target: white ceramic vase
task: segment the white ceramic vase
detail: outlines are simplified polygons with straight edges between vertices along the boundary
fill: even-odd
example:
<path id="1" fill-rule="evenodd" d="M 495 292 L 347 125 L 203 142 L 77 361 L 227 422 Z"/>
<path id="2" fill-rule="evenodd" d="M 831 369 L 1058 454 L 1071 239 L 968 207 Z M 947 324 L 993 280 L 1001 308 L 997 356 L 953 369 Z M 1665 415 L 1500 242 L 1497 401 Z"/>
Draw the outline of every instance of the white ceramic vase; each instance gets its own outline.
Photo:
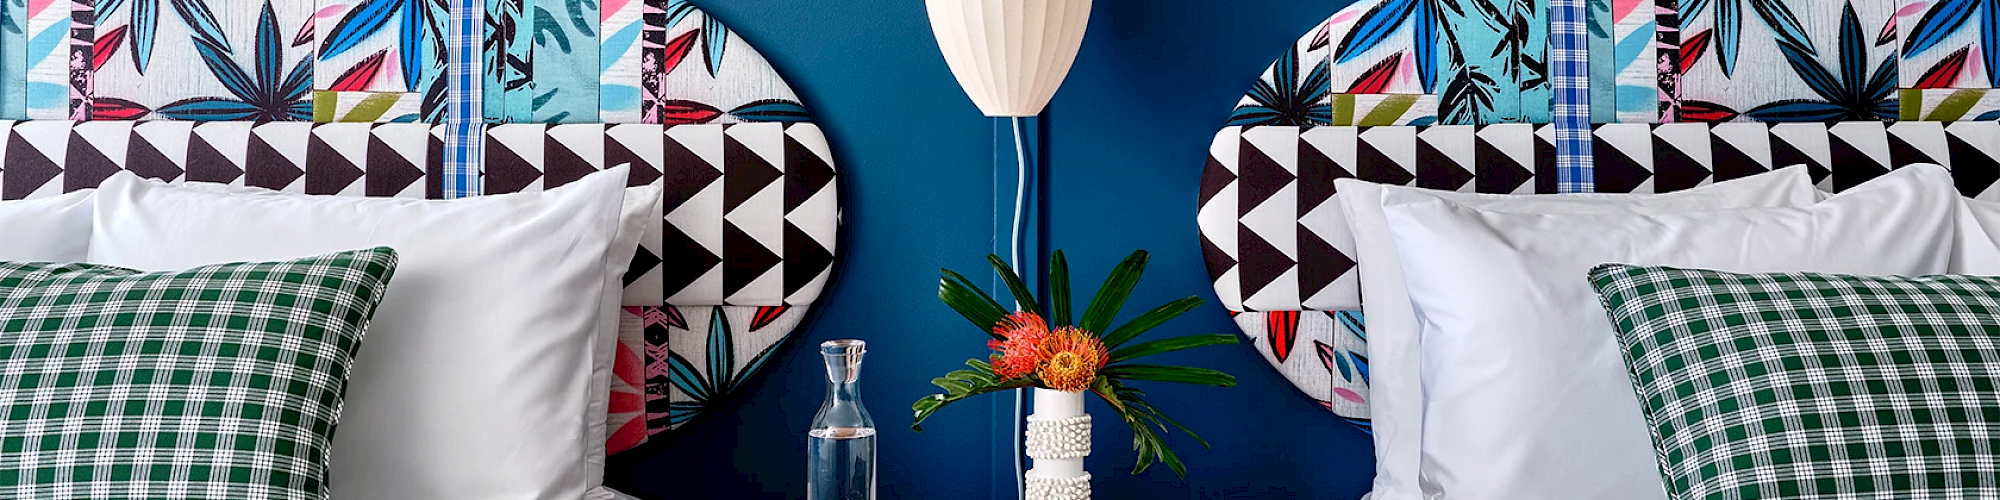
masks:
<path id="1" fill-rule="evenodd" d="M 1086 500 L 1091 498 L 1090 474 L 1084 470 L 1083 459 L 1090 454 L 1091 416 L 1084 412 L 1084 391 L 1060 391 L 1038 388 L 1033 390 L 1033 413 L 1027 417 L 1025 444 L 1026 454 L 1033 459 L 1032 466 L 1026 474 L 1026 500 Z"/>

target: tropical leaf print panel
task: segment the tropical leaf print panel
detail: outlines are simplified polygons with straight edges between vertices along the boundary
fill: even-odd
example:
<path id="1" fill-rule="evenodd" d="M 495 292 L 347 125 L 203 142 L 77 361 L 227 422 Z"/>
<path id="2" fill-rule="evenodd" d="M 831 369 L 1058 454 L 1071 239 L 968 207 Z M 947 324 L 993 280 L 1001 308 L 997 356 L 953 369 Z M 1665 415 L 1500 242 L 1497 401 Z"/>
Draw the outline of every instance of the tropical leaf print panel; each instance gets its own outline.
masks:
<path id="1" fill-rule="evenodd" d="M 1616 122 L 1631 123 L 1653 123 L 1658 121 L 1658 97 L 1657 32 L 1658 6 L 1653 0 L 1613 0 L 1613 15 L 1617 20 L 1613 28 L 1616 42 L 1613 47 L 1613 66 L 1616 70 L 1615 81 Z"/>
<path id="2" fill-rule="evenodd" d="M 1425 94 L 1435 83 L 1436 68 L 1433 48 L 1437 29 L 1432 0 L 1384 0 L 1358 2 L 1323 23 L 1312 35 L 1297 42 L 1311 60 L 1334 58 L 1342 62 L 1331 65 L 1331 93 L 1376 94 Z M 1417 43 L 1419 37 L 1426 39 L 1424 43 Z"/>
<path id="3" fill-rule="evenodd" d="M 28 4 L 25 0 L 0 0 L 0 117 L 24 117 L 26 112 L 26 74 L 28 50 L 27 44 Z"/>
<path id="4" fill-rule="evenodd" d="M 602 26 L 599 0 L 535 0 L 528 14 L 532 22 L 535 76 L 528 84 L 528 92 L 533 96 L 528 103 L 532 121 L 542 123 L 599 123 L 599 93 L 601 68 L 599 32 Z"/>
<path id="5" fill-rule="evenodd" d="M 1441 71 L 1438 77 L 1439 117 L 1444 124 L 1543 123 L 1549 122 L 1553 97 L 1548 74 L 1549 39 L 1546 0 L 1474 0 L 1439 3 L 1439 17 L 1443 27 L 1437 40 Z"/>
<path id="6" fill-rule="evenodd" d="M 69 116 L 69 82 L 68 49 L 71 20 L 69 9 L 70 3 L 51 0 L 37 0 L 30 3 L 27 14 L 28 32 L 25 117 L 39 119 L 63 119 Z"/>
<path id="7" fill-rule="evenodd" d="M 314 89 L 339 92 L 386 91 L 417 93 L 427 89 L 430 81 L 443 75 L 445 54 L 444 35 L 449 6 L 446 0 L 319 0 L 312 19 L 312 35 L 316 37 L 317 55 Z"/>
<path id="8" fill-rule="evenodd" d="M 1895 43 L 1882 41 L 1884 32 L 1894 33 L 1894 3 L 1880 0 L 1805 2 L 1777 2 L 1773 0 L 1681 0 L 1683 17 L 1680 84 L 1682 121 L 1716 121 L 1739 120 L 1780 121 L 1887 120 L 1897 117 L 1896 87 L 1899 78 Z"/>
<path id="9" fill-rule="evenodd" d="M 683 0 L 667 1 L 661 17 L 666 43 L 660 52 L 657 91 L 642 95 L 642 106 L 652 110 L 644 116 L 645 121 L 668 124 L 697 123 L 796 122 L 810 119 L 795 93 L 782 82 L 764 76 L 773 72 L 767 60 L 717 20 L 701 12 Z"/>
<path id="10" fill-rule="evenodd" d="M 231 3 L 228 7 L 189 0 L 126 0 L 112 3 L 105 23 L 96 28 L 101 37 L 126 37 L 125 44 L 110 39 L 98 44 L 94 65 L 92 97 L 97 109 L 82 110 L 86 114 L 101 111 L 123 119 L 235 120 L 310 120 L 313 113 L 311 95 L 315 49 L 308 30 L 313 11 L 313 3 L 283 0 Z M 129 40 L 148 30 L 153 31 L 150 47 L 132 45 Z M 161 10 L 148 15 L 124 16 L 125 9 L 143 13 L 156 1 Z M 142 72 L 139 61 L 172 61 L 165 64 L 148 63 Z"/>
<path id="11" fill-rule="evenodd" d="M 600 65 L 599 112 L 603 122 L 634 123 L 641 121 L 642 48 L 640 40 L 647 27 L 643 20 L 644 0 L 605 0 L 601 6 L 604 20 L 600 32 Z"/>
<path id="12" fill-rule="evenodd" d="M 1900 31 L 1903 69 L 1900 83 L 1903 88 L 1920 89 L 2000 87 L 2000 75 L 1991 70 L 2000 59 L 2000 50 L 1990 50 L 2000 39 L 2000 8 L 1993 2 L 1981 0 L 1898 0 L 1896 23 Z"/>
<path id="13" fill-rule="evenodd" d="M 675 428 L 715 411 L 751 382 L 753 377 L 778 354 L 787 335 L 805 315 L 806 307 L 671 306 L 659 309 L 645 319 L 650 363 L 646 372 L 648 420 L 653 433 Z M 664 335 L 664 339 L 649 338 Z"/>

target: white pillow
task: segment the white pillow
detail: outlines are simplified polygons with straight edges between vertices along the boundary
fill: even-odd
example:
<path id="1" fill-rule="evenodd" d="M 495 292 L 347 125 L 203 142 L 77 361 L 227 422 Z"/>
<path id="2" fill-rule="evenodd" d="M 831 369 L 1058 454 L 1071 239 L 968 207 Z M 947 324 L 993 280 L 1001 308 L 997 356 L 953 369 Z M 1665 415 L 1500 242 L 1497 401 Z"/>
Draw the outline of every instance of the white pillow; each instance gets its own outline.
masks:
<path id="1" fill-rule="evenodd" d="M 95 262 L 145 269 L 173 269 L 220 262 L 272 259 L 380 245 L 395 247 L 403 261 L 358 355 L 332 451 L 331 488 L 335 499 L 577 499 L 600 494 L 605 409 L 594 402 L 608 393 L 602 365 L 608 364 L 623 259 L 614 256 L 627 169 L 615 167 L 554 190 L 443 201 L 283 194 L 253 196 L 171 187 L 122 173 L 104 182 L 99 192 L 91 254 Z"/>
<path id="2" fill-rule="evenodd" d="M 51 197 L 26 200 L 0 201 L 0 230 L 5 230 L 5 236 L 0 238 L 0 261 L 81 262 L 87 259 L 92 226 L 91 217 L 95 190 L 82 190 Z"/>
<path id="3" fill-rule="evenodd" d="M 1823 201 L 1804 207 L 1750 208 L 1679 214 L 1530 214 L 1485 212 L 1415 189 L 1385 188 L 1381 204 L 1401 262 L 1412 309 L 1420 325 L 1424 408 L 1421 483 L 1425 495 L 1451 499 L 1664 499 L 1648 432 L 1608 320 L 1585 277 L 1589 267 L 1608 262 L 1754 272 L 1803 271 L 1874 275 L 1917 275 L 1944 272 L 1951 252 L 1957 195 L 1948 171 L 1930 164 L 1902 168 Z"/>
<path id="4" fill-rule="evenodd" d="M 1966 274 L 1991 276 L 2000 275 L 2000 203 L 1961 198 L 1958 226 L 1958 240 L 1949 270 L 1950 274 Z"/>
<path id="5" fill-rule="evenodd" d="M 1420 497 L 1418 481 L 1422 430 L 1422 393 L 1417 323 L 1405 290 L 1403 272 L 1381 208 L 1383 185 L 1353 179 L 1336 180 L 1335 189 L 1356 243 L 1356 257 L 1366 323 L 1371 371 L 1369 398 L 1377 467 L 1371 500 L 1413 500 Z M 1806 168 L 1790 167 L 1759 175 L 1666 194 L 1497 195 L 1424 190 L 1444 200 L 1483 211 L 1519 213 L 1665 213 L 1745 207 L 1802 206 L 1818 200 Z"/>

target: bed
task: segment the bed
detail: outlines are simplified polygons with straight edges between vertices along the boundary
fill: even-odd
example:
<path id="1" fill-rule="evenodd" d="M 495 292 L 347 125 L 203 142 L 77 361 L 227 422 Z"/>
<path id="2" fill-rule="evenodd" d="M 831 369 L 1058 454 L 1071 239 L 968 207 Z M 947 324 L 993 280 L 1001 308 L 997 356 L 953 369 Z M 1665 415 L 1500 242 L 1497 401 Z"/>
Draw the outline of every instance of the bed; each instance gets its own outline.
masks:
<path id="1" fill-rule="evenodd" d="M 1993 37 L 1969 21 L 1993 15 L 1953 1 L 1756 2 L 1663 0 L 1564 2 L 1362 0 L 1339 11 L 1281 51 L 1214 138 L 1200 184 L 1197 219 L 1205 258 L 1219 298 L 1260 354 L 1304 394 L 1362 432 L 1373 432 L 1379 462 L 1375 499 L 1416 495 L 1416 455 L 1394 455 L 1384 442 L 1411 443 L 1410 414 L 1383 416 L 1369 390 L 1388 376 L 1370 355 L 1371 340 L 1354 230 L 1335 187 L 1338 178 L 1473 194 L 1677 193 L 1799 165 L 1819 190 L 1839 194 L 1910 165 L 1941 164 L 1957 193 L 1971 200 L 1993 200 L 2000 173 L 2000 115 L 1988 97 L 2000 81 L 1980 65 L 1995 61 L 1977 46 Z M 1570 113 L 1553 113 L 1574 97 L 1557 98 L 1567 89 L 1589 96 Z M 1552 50 L 1573 50 L 1574 65 L 1551 60 Z M 1399 419 L 1395 436 L 1383 436 L 1383 418 Z"/>

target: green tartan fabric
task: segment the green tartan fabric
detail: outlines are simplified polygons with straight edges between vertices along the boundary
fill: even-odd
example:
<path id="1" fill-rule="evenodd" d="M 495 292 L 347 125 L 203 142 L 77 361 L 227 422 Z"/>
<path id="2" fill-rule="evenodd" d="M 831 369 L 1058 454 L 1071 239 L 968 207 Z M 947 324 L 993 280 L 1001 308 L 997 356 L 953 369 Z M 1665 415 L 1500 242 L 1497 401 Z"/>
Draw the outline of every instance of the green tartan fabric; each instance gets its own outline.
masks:
<path id="1" fill-rule="evenodd" d="M 179 272 L 147 273 L 102 265 L 0 262 L 0 427 L 0 498 L 67 499 L 201 498 L 206 499 L 319 499 L 327 497 L 327 450 L 337 422 L 351 361 L 398 262 L 389 248 L 373 248 L 281 262 L 221 264 Z"/>
<path id="2" fill-rule="evenodd" d="M 1589 275 L 1616 330 L 1629 371 L 1648 422 L 1667 492 L 1672 499 L 1925 499 L 2000 498 L 2000 278 L 1967 276 L 1871 277 L 1803 273 L 1749 274 L 1607 264 L 1593 269 Z"/>

